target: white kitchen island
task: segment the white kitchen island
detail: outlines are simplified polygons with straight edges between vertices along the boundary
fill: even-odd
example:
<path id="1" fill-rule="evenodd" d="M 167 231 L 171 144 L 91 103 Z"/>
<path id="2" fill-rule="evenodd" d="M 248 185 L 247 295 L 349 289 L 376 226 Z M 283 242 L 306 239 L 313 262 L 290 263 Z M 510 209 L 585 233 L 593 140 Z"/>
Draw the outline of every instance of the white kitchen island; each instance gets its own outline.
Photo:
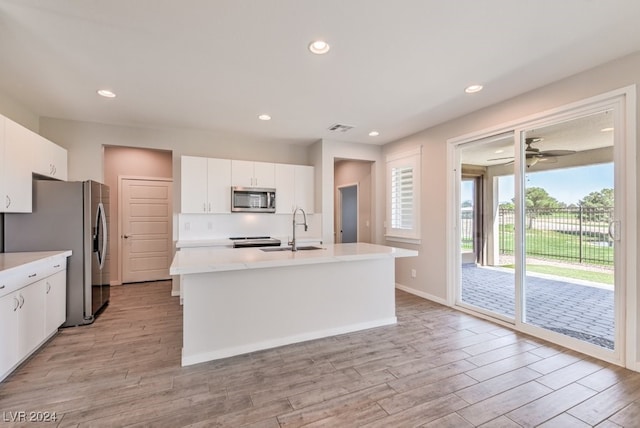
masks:
<path id="1" fill-rule="evenodd" d="M 189 365 L 294 343 L 396 323 L 395 308 L 395 258 L 418 256 L 417 251 L 363 243 L 326 245 L 320 250 L 287 251 L 263 251 L 258 248 L 231 249 L 219 248 L 198 248 L 177 252 L 170 269 L 171 275 L 181 275 L 183 306 L 183 339 L 182 366 Z"/>

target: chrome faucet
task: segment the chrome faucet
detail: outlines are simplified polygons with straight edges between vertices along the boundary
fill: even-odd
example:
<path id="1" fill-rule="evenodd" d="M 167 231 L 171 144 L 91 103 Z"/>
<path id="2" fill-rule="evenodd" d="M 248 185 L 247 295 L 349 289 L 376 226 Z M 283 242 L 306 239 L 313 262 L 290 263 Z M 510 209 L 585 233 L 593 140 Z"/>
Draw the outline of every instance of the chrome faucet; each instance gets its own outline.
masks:
<path id="1" fill-rule="evenodd" d="M 292 225 L 292 241 L 289 242 L 289 245 L 291 245 L 291 251 L 297 251 L 296 234 L 296 225 L 300 225 L 304 226 L 304 230 L 307 231 L 308 229 L 306 215 L 305 211 L 301 208 L 297 207 L 293 212 Z M 302 212 L 304 220 L 302 223 L 296 223 L 296 215 L 298 211 Z"/>

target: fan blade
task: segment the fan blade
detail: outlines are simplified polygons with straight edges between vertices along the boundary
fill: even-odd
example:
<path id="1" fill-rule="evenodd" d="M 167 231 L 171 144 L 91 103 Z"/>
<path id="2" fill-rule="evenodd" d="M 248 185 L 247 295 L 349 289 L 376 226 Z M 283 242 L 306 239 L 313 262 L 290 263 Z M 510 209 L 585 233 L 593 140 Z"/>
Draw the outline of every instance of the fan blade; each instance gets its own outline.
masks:
<path id="1" fill-rule="evenodd" d="M 487 161 L 496 161 L 500 160 L 513 159 L 513 156 L 511 156 L 509 157 L 495 158 L 491 159 L 487 159 Z"/>
<path id="2" fill-rule="evenodd" d="M 552 163 L 557 163 L 558 161 L 556 157 L 543 157 L 538 160 L 539 162 Z"/>
<path id="3" fill-rule="evenodd" d="M 548 150 L 550 151 L 546 151 L 540 152 L 540 155 L 545 156 L 549 156 L 553 157 L 570 155 L 576 153 L 576 151 L 570 150 Z"/>

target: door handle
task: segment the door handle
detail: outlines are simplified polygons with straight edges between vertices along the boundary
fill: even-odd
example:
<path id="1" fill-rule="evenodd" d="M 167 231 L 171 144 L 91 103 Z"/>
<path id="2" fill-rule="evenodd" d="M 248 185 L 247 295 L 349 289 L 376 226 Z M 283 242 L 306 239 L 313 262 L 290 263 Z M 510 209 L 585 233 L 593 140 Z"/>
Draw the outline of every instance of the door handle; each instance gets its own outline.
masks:
<path id="1" fill-rule="evenodd" d="M 128 239 L 131 235 L 126 234 L 122 237 L 125 239 Z"/>
<path id="2" fill-rule="evenodd" d="M 620 222 L 619 220 L 613 220 L 615 221 L 610 221 L 608 228 L 608 234 L 610 238 L 614 241 L 620 241 L 620 236 L 619 232 Z"/>

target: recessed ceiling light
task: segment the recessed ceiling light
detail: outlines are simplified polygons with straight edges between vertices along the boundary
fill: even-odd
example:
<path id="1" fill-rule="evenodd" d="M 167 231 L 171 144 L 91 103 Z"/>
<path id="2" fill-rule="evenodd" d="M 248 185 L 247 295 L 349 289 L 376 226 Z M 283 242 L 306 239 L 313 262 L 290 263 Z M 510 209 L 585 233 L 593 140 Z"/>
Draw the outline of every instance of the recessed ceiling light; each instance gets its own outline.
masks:
<path id="1" fill-rule="evenodd" d="M 319 55 L 326 54 L 330 49 L 330 45 L 326 42 L 322 40 L 317 40 L 312 42 L 311 42 L 308 47 L 309 50 L 313 53 Z"/>
<path id="2" fill-rule="evenodd" d="M 375 131 L 371 131 L 368 135 L 372 137 L 374 137 L 379 136 L 379 132 L 374 130 Z"/>
<path id="3" fill-rule="evenodd" d="M 96 92 L 100 95 L 100 96 L 108 98 L 115 98 L 116 96 L 116 95 L 113 91 L 106 89 L 101 89 Z"/>
<path id="4" fill-rule="evenodd" d="M 262 114 L 257 117 L 261 120 L 264 121 L 266 121 L 271 120 L 271 116 L 267 114 Z"/>
<path id="5" fill-rule="evenodd" d="M 614 130 L 614 128 L 612 127 L 605 127 L 607 128 L 603 128 L 602 127 L 601 132 L 609 132 Z"/>
<path id="6" fill-rule="evenodd" d="M 503 153 L 504 151 L 503 149 L 499 149 L 497 150 L 493 153 L 498 154 Z"/>
<path id="7" fill-rule="evenodd" d="M 466 88 L 465 87 L 465 92 L 468 93 L 475 93 L 481 91 L 483 88 L 483 86 L 478 84 L 473 84 L 475 85 L 471 85 Z"/>

